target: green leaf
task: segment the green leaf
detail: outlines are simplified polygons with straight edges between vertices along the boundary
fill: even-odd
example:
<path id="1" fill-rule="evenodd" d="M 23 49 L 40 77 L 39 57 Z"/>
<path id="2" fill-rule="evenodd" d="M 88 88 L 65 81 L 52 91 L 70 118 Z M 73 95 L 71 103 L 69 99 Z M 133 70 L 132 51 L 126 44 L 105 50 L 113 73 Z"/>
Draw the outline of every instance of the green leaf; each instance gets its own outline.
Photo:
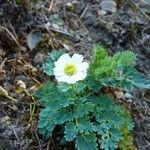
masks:
<path id="1" fill-rule="evenodd" d="M 54 65 L 54 61 L 52 60 L 50 60 L 44 64 L 43 65 L 43 69 L 46 74 L 50 76 L 54 75 L 53 74 Z"/>
<path id="2" fill-rule="evenodd" d="M 50 82 L 47 83 L 40 89 L 35 93 L 35 96 L 37 96 L 39 102 L 44 105 L 49 107 L 49 108 L 57 110 L 58 109 L 66 107 L 72 104 L 74 104 L 75 100 L 71 98 L 70 97 L 70 93 L 66 93 L 61 91 L 58 89 L 57 88 L 54 83 Z"/>
<path id="3" fill-rule="evenodd" d="M 97 72 L 101 69 L 99 68 L 102 68 L 103 62 L 101 61 L 103 61 L 108 57 L 108 53 L 107 53 L 106 49 L 105 49 L 102 47 L 97 45 L 97 46 L 94 47 L 94 52 L 93 57 L 92 61 L 93 60 L 90 65 L 89 74 L 92 74 L 95 78 L 99 78 L 97 77 L 102 73 Z"/>
<path id="4" fill-rule="evenodd" d="M 39 99 L 41 99 L 39 101 L 45 97 L 47 97 L 47 95 L 51 96 L 52 98 L 53 94 L 56 94 L 53 92 L 57 90 L 54 83 L 50 82 L 49 82 L 45 84 L 40 88 L 40 89 L 36 91 L 35 96 Z M 42 102 L 44 102 L 43 100 Z"/>
<path id="5" fill-rule="evenodd" d="M 68 84 L 63 82 L 60 82 L 57 87 L 58 87 L 58 88 L 61 92 L 65 92 L 69 91 L 71 89 L 71 85 Z M 71 92 L 72 91 L 70 91 L 70 92 Z"/>
<path id="6" fill-rule="evenodd" d="M 65 108 L 66 109 L 60 109 L 56 116 L 55 115 L 57 125 L 58 124 L 62 124 L 68 121 L 71 121 L 75 119 L 76 118 L 80 118 L 86 115 L 87 115 L 94 110 L 94 106 L 91 102 L 87 102 L 84 104 L 80 102 L 78 104 L 74 104 L 74 106 L 70 106 Z M 78 99 L 79 101 L 81 100 L 79 99 Z M 72 108 L 73 107 L 75 108 Z"/>
<path id="7" fill-rule="evenodd" d="M 97 122 L 95 125 L 97 133 L 99 134 L 101 138 L 99 140 L 100 145 L 102 149 L 111 150 L 109 149 L 113 150 L 117 147 L 118 143 L 123 137 L 122 128 L 126 128 L 128 130 L 126 131 L 131 131 L 133 128 L 133 124 L 132 119 L 130 115 L 126 110 L 125 108 L 116 104 L 108 97 L 104 96 L 102 96 L 95 98 L 96 97 L 91 97 L 91 99 L 96 106 L 95 110 L 93 114 L 94 115 Z"/>
<path id="8" fill-rule="evenodd" d="M 123 138 L 123 139 L 120 140 L 118 146 L 120 150 L 129 150 L 127 149 L 131 150 L 129 149 L 133 150 L 137 150 L 136 149 L 133 145 L 133 136 L 132 136 L 128 134 L 129 135 L 125 135 Z"/>
<path id="9" fill-rule="evenodd" d="M 51 136 L 52 134 L 52 132 L 55 126 L 55 119 L 54 117 L 56 113 L 56 111 L 50 110 L 52 109 L 48 107 L 44 109 L 40 112 L 40 115 L 38 125 L 39 132 L 47 138 Z"/>
<path id="10" fill-rule="evenodd" d="M 116 53 L 114 56 L 109 56 L 106 49 L 102 47 L 98 46 L 97 45 L 94 49 L 94 53 L 93 60 L 90 66 L 90 70 L 89 72 L 90 76 L 93 76 L 96 80 L 100 80 L 104 78 L 110 78 L 115 77 L 117 68 L 120 66 L 126 66 L 133 65 L 134 61 L 136 57 L 136 56 L 133 52 L 129 51 L 121 52 Z"/>
<path id="11" fill-rule="evenodd" d="M 60 56 L 64 54 L 64 51 L 62 50 L 56 51 L 58 50 L 53 50 L 49 55 L 49 57 L 46 63 L 43 64 L 43 69 L 46 74 L 50 76 L 53 75 L 54 63 L 55 62 L 59 59 Z"/>
<path id="12" fill-rule="evenodd" d="M 99 140 L 100 145 L 101 149 L 110 150 L 114 150 L 118 147 L 118 143 L 122 137 L 122 136 L 119 131 L 114 129 L 114 130 L 109 131 L 103 134 Z"/>
<path id="13" fill-rule="evenodd" d="M 93 64 L 99 64 L 101 60 L 107 57 L 108 55 L 108 54 L 105 48 L 99 45 L 96 45 L 93 50 L 94 52 L 93 56 L 94 54 L 93 59 Z"/>
<path id="14" fill-rule="evenodd" d="M 77 127 L 79 132 L 82 133 L 83 133 L 86 132 L 84 133 L 89 132 L 93 132 L 97 129 L 96 128 L 92 122 L 91 123 L 88 117 L 82 117 L 84 118 L 79 118 L 78 121 Z"/>
<path id="15" fill-rule="evenodd" d="M 100 82 L 105 86 L 107 86 L 117 88 L 122 88 L 123 90 L 127 90 L 135 88 L 142 88 L 149 89 L 150 87 L 150 80 L 146 80 L 143 74 L 139 73 L 137 70 L 132 67 L 129 66 L 127 67 L 120 66 L 117 71 L 117 73 L 115 77 L 105 78 L 101 79 Z"/>
<path id="16" fill-rule="evenodd" d="M 68 122 L 67 124 L 66 122 L 65 129 L 65 139 L 68 141 L 73 141 L 74 139 L 75 137 L 76 139 L 76 136 L 78 133 L 77 127 L 75 123 L 73 122 Z"/>
<path id="17" fill-rule="evenodd" d="M 127 66 L 132 65 L 134 63 L 136 56 L 136 54 L 130 51 L 125 51 L 123 52 L 119 52 L 114 55 L 113 58 L 117 65 L 118 67 L 118 65 Z"/>
<path id="18" fill-rule="evenodd" d="M 97 146 L 98 146 L 96 142 L 97 141 L 96 134 L 92 133 L 88 133 L 88 134 L 85 133 L 77 136 L 75 142 L 76 140 L 76 146 L 77 150 L 98 150 Z"/>
<path id="19" fill-rule="evenodd" d="M 112 74 L 113 74 L 114 66 L 115 64 L 113 60 L 112 61 L 112 57 L 108 56 L 108 54 L 105 48 L 98 46 L 97 45 L 94 49 L 94 52 L 93 61 L 91 62 L 89 74 L 91 74 L 96 80 L 102 77 L 109 76 Z"/>
<path id="20" fill-rule="evenodd" d="M 101 96 L 94 99 L 93 97 L 92 100 L 97 104 L 94 104 L 98 107 L 95 108 L 95 110 L 94 114 L 97 121 L 98 123 L 99 121 L 101 127 L 101 125 L 105 125 L 103 126 L 107 128 L 105 129 L 109 129 L 113 127 L 118 129 L 122 126 L 127 122 L 129 123 L 133 121 L 129 120 L 131 119 L 130 114 L 126 112 L 125 108 L 116 104 L 108 97 L 104 96 Z M 127 119 L 128 118 L 130 119 Z"/>
<path id="21" fill-rule="evenodd" d="M 70 141 L 74 139 L 79 133 L 83 133 L 94 132 L 96 129 L 94 125 L 92 125 L 94 124 L 90 122 L 88 117 L 84 117 L 80 118 L 77 118 L 72 122 L 67 123 L 65 127 L 65 137 L 67 141 Z"/>
<path id="22" fill-rule="evenodd" d="M 131 82 L 132 86 L 135 87 L 140 88 L 144 88 L 149 89 L 150 87 L 150 80 L 146 80 L 143 74 L 140 73 L 135 69 L 131 67 L 127 67 L 129 68 L 125 68 L 122 70 L 123 72 L 124 77 L 123 75 L 124 80 L 129 81 L 127 82 Z"/>
<path id="23" fill-rule="evenodd" d="M 88 76 L 87 77 L 87 78 L 85 82 L 89 89 L 95 92 L 98 92 L 103 86 L 104 85 L 100 82 L 96 81 L 94 77 L 90 75 Z"/>
<path id="24" fill-rule="evenodd" d="M 80 94 L 85 92 L 87 86 L 85 82 L 83 81 L 84 82 L 79 81 L 81 82 L 77 82 L 75 85 L 77 94 Z"/>
<path id="25" fill-rule="evenodd" d="M 48 58 L 54 61 L 57 61 L 58 60 L 60 56 L 64 54 L 64 50 L 62 49 L 60 50 L 53 50 L 49 55 L 50 57 Z"/>

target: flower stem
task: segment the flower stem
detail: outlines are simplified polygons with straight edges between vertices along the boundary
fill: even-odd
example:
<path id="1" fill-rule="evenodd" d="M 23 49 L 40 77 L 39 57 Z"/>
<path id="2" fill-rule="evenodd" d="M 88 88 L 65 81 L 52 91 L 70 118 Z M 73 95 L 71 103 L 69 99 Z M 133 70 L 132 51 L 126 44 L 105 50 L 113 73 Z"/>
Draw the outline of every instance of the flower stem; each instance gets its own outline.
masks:
<path id="1" fill-rule="evenodd" d="M 74 83 L 72 86 L 72 96 L 75 98 L 77 94 L 76 91 L 77 93 L 76 85 Z"/>
<path id="2" fill-rule="evenodd" d="M 72 92 L 73 98 L 77 98 L 77 89 L 76 84 L 73 84 L 72 87 Z M 78 118 L 75 118 L 75 123 L 78 128 L 79 126 Z M 75 104 L 74 106 L 74 112 L 76 112 L 77 111 L 76 106 Z"/>

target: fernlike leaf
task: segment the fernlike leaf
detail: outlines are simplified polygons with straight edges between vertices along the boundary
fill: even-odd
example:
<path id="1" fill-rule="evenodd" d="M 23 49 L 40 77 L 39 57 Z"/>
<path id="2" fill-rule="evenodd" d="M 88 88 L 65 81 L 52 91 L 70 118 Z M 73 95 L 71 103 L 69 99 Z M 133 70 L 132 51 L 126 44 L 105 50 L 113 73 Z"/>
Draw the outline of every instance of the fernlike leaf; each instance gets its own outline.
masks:
<path id="1" fill-rule="evenodd" d="M 73 121 L 66 124 L 65 129 L 65 137 L 67 141 L 71 141 L 72 140 L 80 133 L 94 132 L 96 129 L 97 128 L 93 125 L 94 124 L 90 122 L 88 117 L 84 117 L 82 118 L 77 118 Z"/>
<path id="2" fill-rule="evenodd" d="M 78 104 L 74 104 L 74 107 L 73 105 L 65 108 L 66 109 L 60 109 L 56 116 L 55 115 L 56 122 L 57 124 L 61 124 L 66 122 L 68 121 L 72 121 L 76 118 L 80 118 L 86 115 L 87 115 L 94 110 L 94 105 L 90 102 L 88 102 L 84 104 L 80 102 Z M 81 100 L 79 99 L 78 99 L 79 101 Z M 73 107 L 75 108 L 72 108 Z"/>
<path id="3" fill-rule="evenodd" d="M 150 87 L 150 80 L 146 80 L 143 74 L 140 73 L 135 69 L 131 67 L 126 67 L 128 68 L 124 68 L 123 71 L 124 77 L 126 81 L 130 81 L 131 82 L 133 87 L 142 88 L 144 88 L 149 89 Z"/>
<path id="4" fill-rule="evenodd" d="M 49 57 L 46 63 L 43 64 L 43 69 L 46 74 L 50 76 L 53 75 L 54 63 L 54 62 L 58 60 L 59 57 L 63 54 L 64 54 L 64 51 L 62 50 L 58 50 L 60 51 L 53 50 L 49 55 Z"/>
<path id="5" fill-rule="evenodd" d="M 124 66 L 128 66 L 133 64 L 136 58 L 136 54 L 130 51 L 121 51 L 123 52 L 119 52 L 115 54 L 114 54 L 113 58 L 116 63 L 116 66 L 120 65 Z"/>
<path id="6" fill-rule="evenodd" d="M 121 52 L 116 53 L 114 56 L 109 56 L 106 49 L 102 47 L 98 46 L 97 45 L 94 49 L 94 53 L 93 60 L 91 63 L 90 68 L 90 77 L 91 75 L 97 80 L 99 80 L 105 78 L 111 78 L 115 76 L 115 73 L 118 66 L 128 66 L 133 65 L 133 64 L 135 60 L 136 56 L 133 52 L 129 51 Z"/>
<path id="7" fill-rule="evenodd" d="M 58 83 L 58 86 L 57 86 L 60 91 L 62 92 L 66 92 L 70 90 L 72 88 L 71 85 L 68 84 L 63 82 Z M 70 92 L 71 94 L 71 91 Z"/>
<path id="8" fill-rule="evenodd" d="M 89 132 L 93 132 L 96 131 L 96 128 L 94 124 L 90 121 L 89 117 L 83 117 L 78 119 L 78 124 L 77 125 L 79 133 L 84 133 L 85 131 L 85 133 Z"/>
<path id="9" fill-rule="evenodd" d="M 73 141 L 76 137 L 78 133 L 77 127 L 75 123 L 73 122 L 68 122 L 67 124 L 66 122 L 65 129 L 65 139 L 68 141 Z"/>
<path id="10" fill-rule="evenodd" d="M 116 149 L 117 146 L 119 141 L 123 138 L 123 134 L 121 130 L 122 128 L 126 128 L 128 130 L 126 131 L 131 131 L 133 128 L 133 123 L 130 115 L 125 109 L 125 108 L 114 103 L 110 98 L 105 96 L 100 96 L 102 97 L 92 98 L 91 98 L 96 106 L 95 110 L 93 114 L 94 115 L 97 122 L 97 124 L 95 124 L 97 132 L 100 136 L 99 142 L 102 149 L 108 150 L 112 150 Z"/>
<path id="11" fill-rule="evenodd" d="M 132 67 L 126 67 L 120 66 L 122 67 L 118 67 L 120 68 L 116 70 L 117 73 L 115 77 L 106 78 L 100 79 L 100 81 L 104 86 L 108 86 L 116 88 L 121 88 L 125 90 L 127 90 L 135 88 L 141 88 L 139 89 L 143 88 L 148 89 L 150 88 L 150 80 L 145 79 L 144 75 L 140 73 L 135 69 Z"/>
<path id="12" fill-rule="evenodd" d="M 81 134 L 77 136 L 75 142 L 76 140 L 76 146 L 77 150 L 98 150 L 97 146 L 98 146 L 96 142 L 97 141 L 96 134 L 92 133 L 83 133 L 85 134 Z"/>
<path id="13" fill-rule="evenodd" d="M 113 130 L 107 132 L 103 134 L 99 140 L 100 145 L 101 149 L 108 150 L 114 150 L 118 147 L 118 143 L 122 137 L 121 133 L 117 130 L 113 129 L 115 130 L 111 129 Z"/>
<path id="14" fill-rule="evenodd" d="M 41 111 L 40 114 L 38 125 L 39 132 L 47 138 L 51 136 L 52 134 L 52 132 L 55 126 L 55 119 L 54 117 L 56 113 L 56 111 L 53 111 L 51 108 L 47 107 Z"/>
<path id="15" fill-rule="evenodd" d="M 74 99 L 70 98 L 70 94 L 68 93 L 63 92 L 56 87 L 54 83 L 50 82 L 47 83 L 40 89 L 35 93 L 35 97 L 36 96 L 38 97 L 38 101 L 42 104 L 49 107 L 49 108 L 57 110 L 58 109 L 66 107 L 72 104 L 74 104 Z"/>

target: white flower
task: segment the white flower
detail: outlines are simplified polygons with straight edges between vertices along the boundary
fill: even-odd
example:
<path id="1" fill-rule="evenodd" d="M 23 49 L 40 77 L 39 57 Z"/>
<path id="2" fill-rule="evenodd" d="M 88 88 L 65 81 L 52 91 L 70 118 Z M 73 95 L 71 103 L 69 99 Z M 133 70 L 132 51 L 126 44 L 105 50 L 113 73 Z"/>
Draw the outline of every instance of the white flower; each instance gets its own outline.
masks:
<path id="1" fill-rule="evenodd" d="M 89 64 L 86 62 L 82 62 L 83 60 L 83 56 L 78 54 L 74 54 L 71 58 L 67 53 L 65 54 L 63 54 L 57 61 L 56 63 L 55 61 L 55 66 L 53 70 L 54 72 L 55 78 L 56 78 L 58 82 L 65 82 L 69 84 L 73 84 L 78 81 L 81 80 L 85 79 L 87 75 L 87 69 L 89 68 Z"/>

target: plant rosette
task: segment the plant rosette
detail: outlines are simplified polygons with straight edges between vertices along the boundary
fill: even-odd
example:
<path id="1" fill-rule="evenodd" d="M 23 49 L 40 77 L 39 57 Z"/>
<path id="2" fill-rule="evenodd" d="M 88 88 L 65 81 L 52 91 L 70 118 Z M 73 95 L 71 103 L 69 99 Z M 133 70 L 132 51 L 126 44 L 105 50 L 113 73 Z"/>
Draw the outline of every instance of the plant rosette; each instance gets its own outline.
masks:
<path id="1" fill-rule="evenodd" d="M 108 55 L 107 50 L 99 46 L 94 47 L 93 57 L 91 63 L 89 64 L 83 61 L 83 56 L 75 53 L 72 57 L 70 56 L 62 50 L 56 51 L 52 51 L 49 55 L 47 62 L 43 65 L 43 69 L 46 74 L 50 76 L 54 76 L 57 82 L 50 81 L 47 83 L 40 89 L 35 94 L 40 104 L 44 106 L 44 107 L 40 113 L 38 125 L 39 131 L 46 139 L 53 135 L 53 130 L 57 125 L 61 125 L 65 140 L 69 142 L 74 141 L 77 150 L 97 150 L 101 149 L 108 150 L 114 150 L 118 148 L 122 150 L 130 149 L 134 149 L 133 140 L 133 130 L 134 124 L 130 113 L 125 107 L 118 104 L 108 94 L 103 92 L 105 88 L 118 89 L 124 91 L 135 88 L 150 88 L 150 81 L 145 79 L 143 75 L 136 70 L 133 67 L 136 56 L 132 51 L 119 52 L 111 56 Z"/>

